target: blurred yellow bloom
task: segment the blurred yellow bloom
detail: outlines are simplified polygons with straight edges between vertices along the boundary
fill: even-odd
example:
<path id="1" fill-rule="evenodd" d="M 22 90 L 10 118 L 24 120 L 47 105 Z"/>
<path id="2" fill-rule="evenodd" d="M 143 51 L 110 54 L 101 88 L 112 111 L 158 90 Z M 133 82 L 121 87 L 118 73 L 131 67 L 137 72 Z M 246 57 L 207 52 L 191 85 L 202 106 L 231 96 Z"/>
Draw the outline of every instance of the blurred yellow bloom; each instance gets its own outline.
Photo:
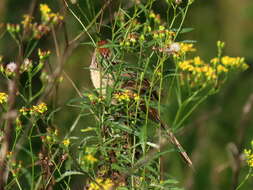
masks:
<path id="1" fill-rule="evenodd" d="M 188 52 L 193 52 L 197 50 L 195 49 L 193 44 L 191 43 L 180 43 L 180 53 L 183 54 L 187 53 Z"/>
<path id="2" fill-rule="evenodd" d="M 156 16 L 154 12 L 152 10 L 149 15 L 150 18 L 155 18 Z"/>
<path id="3" fill-rule="evenodd" d="M 47 105 L 46 104 L 42 102 L 43 103 L 38 104 L 40 105 L 34 106 L 33 106 L 31 111 L 34 112 L 36 112 L 42 114 L 46 112 L 47 110 Z"/>
<path id="4" fill-rule="evenodd" d="M 246 150 L 245 148 L 244 153 L 246 157 L 246 159 L 248 166 L 253 168 L 253 154 L 252 150 Z"/>
<path id="5" fill-rule="evenodd" d="M 63 20 L 63 16 L 62 16 L 57 13 L 52 13 L 51 9 L 49 8 L 47 4 L 40 4 L 40 11 L 42 15 L 42 20 L 46 22 L 51 21 L 54 23 L 57 23 Z"/>
<path id="6" fill-rule="evenodd" d="M 115 94 L 114 97 L 116 99 L 119 101 L 124 101 L 129 102 L 130 100 L 130 95 L 128 90 L 124 91 L 126 92 L 120 92 Z"/>
<path id="7" fill-rule="evenodd" d="M 160 25 L 159 28 L 159 30 L 165 30 L 165 27 L 162 25 Z"/>
<path id="8" fill-rule="evenodd" d="M 32 17 L 31 16 L 26 14 L 27 15 L 23 15 L 23 19 L 22 22 L 21 22 L 24 28 L 24 29 L 28 29 L 32 28 Z"/>
<path id="9" fill-rule="evenodd" d="M 97 182 L 91 182 L 89 187 L 88 190 L 101 190 L 103 188 L 105 190 L 112 190 L 114 185 L 111 179 L 108 178 L 104 180 L 101 178 L 97 178 L 95 181 Z"/>
<path id="10" fill-rule="evenodd" d="M 245 58 L 241 57 L 233 57 L 225 56 L 221 58 L 221 60 L 222 64 L 226 66 L 227 67 L 242 69 L 244 70 L 248 68 L 248 66 L 245 62 Z"/>
<path id="11" fill-rule="evenodd" d="M 134 99 L 137 103 L 140 99 L 140 96 L 136 94 L 134 94 Z"/>
<path id="12" fill-rule="evenodd" d="M 217 68 L 217 72 L 219 73 L 223 73 L 221 72 L 225 73 L 228 72 L 228 69 L 225 67 L 221 65 L 218 65 Z"/>
<path id="13" fill-rule="evenodd" d="M 27 115 L 30 111 L 30 109 L 29 108 L 21 107 L 23 108 L 19 109 L 19 111 L 21 114 L 22 115 Z"/>
<path id="14" fill-rule="evenodd" d="M 40 10 L 42 14 L 47 14 L 51 12 L 51 9 L 49 8 L 47 4 L 40 4 Z"/>
<path id="15" fill-rule="evenodd" d="M 186 60 L 178 63 L 179 68 L 187 74 L 188 78 L 189 79 L 195 83 L 201 85 L 205 85 L 205 83 L 210 82 L 214 82 L 217 78 L 217 76 L 215 68 L 210 65 L 206 63 L 199 57 L 196 57 L 190 60 Z"/>
<path id="16" fill-rule="evenodd" d="M 8 96 L 6 93 L 0 92 L 0 104 L 6 103 L 7 102 Z"/>
<path id="17" fill-rule="evenodd" d="M 211 58 L 210 62 L 215 65 L 219 63 L 219 58 L 216 57 L 212 59 Z"/>
<path id="18" fill-rule="evenodd" d="M 184 72 L 183 73 L 184 77 L 183 78 L 192 81 L 191 85 L 198 85 L 205 86 L 207 82 L 210 83 L 216 83 L 218 79 L 222 79 L 223 77 L 222 75 L 229 72 L 233 70 L 244 70 L 248 68 L 248 66 L 245 62 L 245 59 L 241 57 L 234 57 L 224 56 L 220 58 L 216 57 L 210 60 L 210 63 L 205 63 L 199 56 L 196 57 L 192 59 L 179 62 L 178 65 L 179 69 Z M 181 44 L 181 50 L 183 47 L 184 51 L 192 51 L 194 50 L 193 46 L 189 44 L 185 46 Z"/>
<path id="19" fill-rule="evenodd" d="M 70 139 L 64 139 L 62 142 L 64 146 L 68 147 L 70 144 Z"/>
<path id="20" fill-rule="evenodd" d="M 93 155 L 89 154 L 85 156 L 85 161 L 86 159 L 89 163 L 93 164 L 98 161 Z"/>

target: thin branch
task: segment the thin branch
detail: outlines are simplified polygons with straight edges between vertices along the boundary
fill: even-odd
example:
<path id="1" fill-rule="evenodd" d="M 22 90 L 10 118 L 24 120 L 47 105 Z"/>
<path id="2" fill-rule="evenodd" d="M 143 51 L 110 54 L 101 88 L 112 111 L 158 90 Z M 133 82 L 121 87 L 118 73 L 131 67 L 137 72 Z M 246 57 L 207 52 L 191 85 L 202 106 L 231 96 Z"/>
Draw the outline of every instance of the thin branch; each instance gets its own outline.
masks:
<path id="1" fill-rule="evenodd" d="M 3 135 L 3 140 L 1 145 L 0 154 L 0 190 L 4 190 L 5 188 L 4 187 L 7 181 L 8 177 L 9 171 L 5 163 L 7 158 L 8 153 L 9 153 L 12 140 L 12 134 L 14 129 L 13 124 L 14 123 L 17 116 L 17 114 L 15 108 L 16 99 L 16 95 L 18 91 L 18 86 L 20 75 L 20 71 L 19 73 L 20 66 L 23 61 L 23 48 L 21 44 L 19 44 L 18 49 L 19 47 L 19 52 L 17 60 L 17 69 L 15 70 L 15 74 L 14 79 L 8 81 L 8 108 L 7 112 L 4 117 L 6 123 L 5 127 L 3 131 L 4 137 Z"/>

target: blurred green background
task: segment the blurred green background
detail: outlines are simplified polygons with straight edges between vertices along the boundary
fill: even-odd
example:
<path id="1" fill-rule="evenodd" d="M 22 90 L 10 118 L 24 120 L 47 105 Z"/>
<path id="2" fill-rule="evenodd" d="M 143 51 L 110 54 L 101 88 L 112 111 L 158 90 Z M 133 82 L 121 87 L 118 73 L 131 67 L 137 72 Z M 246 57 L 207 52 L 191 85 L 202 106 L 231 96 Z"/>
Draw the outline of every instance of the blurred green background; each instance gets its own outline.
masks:
<path id="1" fill-rule="evenodd" d="M 248 114 L 244 113 L 245 108 L 250 102 L 250 97 L 253 93 L 253 70 L 252 66 L 253 60 L 253 0 L 244 0 L 240 1 L 234 0 L 196 0 L 190 9 L 185 22 L 184 26 L 196 28 L 191 33 L 182 35 L 180 39 L 197 40 L 197 45 L 198 53 L 203 59 L 207 60 L 216 55 L 216 41 L 221 40 L 226 42 L 225 54 L 232 56 L 240 56 L 245 57 L 250 67 L 247 71 L 238 75 L 234 75 L 223 87 L 219 93 L 211 97 L 199 107 L 185 124 L 185 129 L 178 134 L 178 136 L 185 148 L 190 154 L 195 166 L 195 171 L 188 169 L 186 165 L 178 161 L 179 159 L 175 157 L 169 159 L 168 168 L 172 177 L 180 181 L 180 185 L 190 190 L 221 190 L 234 189 L 233 186 L 243 179 L 247 172 L 247 168 L 243 162 L 240 164 L 238 153 L 244 149 L 250 146 L 250 142 L 253 138 L 253 117 L 252 108 Z M 76 48 L 64 68 L 67 73 L 82 92 L 87 91 L 92 88 L 88 70 L 84 68 L 89 65 L 92 50 L 83 45 Z M 22 19 L 22 15 L 28 12 L 29 5 L 35 0 L 0 0 L 0 23 L 18 23 Z M 75 110 L 67 106 L 58 113 L 56 123 L 63 128 L 69 127 L 75 118 Z M 10 41 L 10 37 L 6 34 L 0 41 L 0 54 L 5 56 L 7 60 L 12 61 L 16 53 L 14 43 Z M 66 105 L 66 101 L 78 96 L 68 80 L 64 80 L 60 87 L 59 98 L 59 105 Z M 81 31 L 80 24 L 70 15 L 66 15 L 67 30 L 72 38 Z M 37 2 L 48 3 L 55 11 L 64 8 L 59 5 L 57 0 L 42 1 Z M 163 11 L 163 0 L 158 0 L 155 4 L 155 11 L 162 15 Z M 79 124 L 79 129 L 92 125 L 92 120 L 88 120 L 84 118 Z M 245 190 L 253 190 L 253 177 L 240 189 Z M 46 47 L 52 47 L 51 40 L 47 39 L 41 44 Z M 6 85 L 1 79 L 0 86 L 0 90 L 3 91 Z M 98 10 L 104 1 L 97 1 Z M 84 2 L 84 0 L 80 0 L 80 5 Z"/>

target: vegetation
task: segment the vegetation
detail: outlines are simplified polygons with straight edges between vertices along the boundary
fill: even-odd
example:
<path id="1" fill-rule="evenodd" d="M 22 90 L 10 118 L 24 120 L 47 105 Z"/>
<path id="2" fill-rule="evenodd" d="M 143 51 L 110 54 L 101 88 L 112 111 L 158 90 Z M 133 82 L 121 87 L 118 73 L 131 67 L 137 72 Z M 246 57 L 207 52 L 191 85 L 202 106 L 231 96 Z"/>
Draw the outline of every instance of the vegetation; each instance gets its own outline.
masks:
<path id="1" fill-rule="evenodd" d="M 234 86 L 235 79 L 250 72 L 250 67 L 243 57 L 226 55 L 225 42 L 217 40 L 216 49 L 212 53 L 212 58 L 203 58 L 197 47 L 198 42 L 190 38 L 190 33 L 194 32 L 193 28 L 185 27 L 189 11 L 195 4 L 194 0 L 166 0 L 159 2 L 152 0 L 141 1 L 137 0 L 121 1 L 65 0 L 46 3 L 35 0 L 24 5 L 31 8 L 22 17 L 20 22 L 8 22 L 0 25 L 1 45 L 7 43 L 12 53 L 5 55 L 3 47 L 0 53 L 0 71 L 2 83 L 0 85 L 0 174 L 0 189 L 54 189 L 121 190 L 148 189 L 152 190 L 173 189 L 205 189 L 250 189 L 253 164 L 253 147 L 247 149 L 249 142 L 243 138 L 253 138 L 247 132 L 250 125 L 253 102 L 252 91 L 247 97 L 237 123 L 239 130 L 219 128 L 219 118 L 223 118 L 224 127 L 229 118 L 221 115 L 220 107 L 211 106 L 224 90 Z M 215 141 L 225 137 L 231 141 L 225 149 L 225 142 L 219 142 L 219 150 L 211 151 L 217 142 L 207 143 L 203 126 L 207 128 L 215 127 L 214 137 L 209 138 Z M 226 179 L 218 175 L 212 177 L 215 185 L 207 182 L 212 169 L 216 174 L 228 169 Z M 77 66 L 80 73 L 70 75 L 76 57 L 82 59 L 82 65 Z M 90 87 L 83 89 L 74 79 L 77 74 L 86 82 L 90 81 Z M 207 158 L 206 165 L 200 165 L 200 156 Z M 203 147 L 208 149 L 208 155 L 200 155 Z M 214 115 L 218 117 L 211 123 L 207 121 Z M 224 163 L 214 167 L 216 156 L 218 162 Z M 75 52 L 82 47 L 80 55 L 76 56 Z M 224 158 L 226 150 L 231 158 Z M 81 76 L 84 71 L 88 76 Z M 84 56 L 83 51 L 90 52 Z M 67 82 L 72 88 L 66 87 Z M 231 107 L 235 109 L 236 103 Z"/>

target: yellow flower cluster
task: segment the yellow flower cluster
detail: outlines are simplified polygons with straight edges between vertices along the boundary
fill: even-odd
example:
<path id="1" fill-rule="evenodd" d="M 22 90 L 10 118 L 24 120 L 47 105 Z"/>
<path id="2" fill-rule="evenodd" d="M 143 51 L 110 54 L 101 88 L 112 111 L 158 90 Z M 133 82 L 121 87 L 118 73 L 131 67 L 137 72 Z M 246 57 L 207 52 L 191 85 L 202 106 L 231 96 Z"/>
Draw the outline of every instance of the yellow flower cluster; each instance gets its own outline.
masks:
<path id="1" fill-rule="evenodd" d="M 6 93 L 0 92 L 0 104 L 6 103 L 7 102 L 8 96 Z"/>
<path id="2" fill-rule="evenodd" d="M 34 113 L 41 114 L 45 113 L 47 110 L 47 106 L 46 104 L 42 102 L 43 103 L 41 103 L 38 105 L 31 107 L 33 108 L 28 108 L 22 107 L 19 111 L 22 115 L 26 115 L 28 114 L 33 115 Z"/>
<path id="3" fill-rule="evenodd" d="M 180 43 L 180 50 L 179 54 L 184 54 L 188 52 L 193 52 L 197 50 L 195 49 L 193 44 L 191 43 Z"/>
<path id="4" fill-rule="evenodd" d="M 20 24 L 7 24 L 7 31 L 12 34 L 12 35 L 16 40 L 19 39 L 20 35 L 22 34 L 24 39 L 30 41 L 28 40 L 35 39 L 39 39 L 43 36 L 47 34 L 51 29 L 51 24 L 56 25 L 62 22 L 63 18 L 59 13 L 53 13 L 49 7 L 45 4 L 41 4 L 40 7 L 41 17 L 41 21 L 39 22 L 34 22 L 32 16 L 28 15 L 27 14 L 23 15 L 23 19 Z"/>
<path id="5" fill-rule="evenodd" d="M 53 21 L 51 22 L 56 23 L 57 23 L 63 20 L 63 16 L 62 16 L 57 13 L 52 13 L 51 9 L 49 8 L 47 4 L 40 4 L 40 11 L 42 15 L 42 21 L 47 22 Z"/>
<path id="6" fill-rule="evenodd" d="M 104 99 L 104 97 L 98 97 L 93 94 L 88 94 L 87 96 L 92 104 L 101 103 Z"/>
<path id="7" fill-rule="evenodd" d="M 25 14 L 24 16 L 23 14 L 23 20 L 21 21 L 21 25 L 22 24 L 24 29 L 27 30 L 33 27 L 32 20 L 34 19 L 29 15 Z"/>
<path id="8" fill-rule="evenodd" d="M 122 101 L 124 101 L 129 102 L 130 100 L 130 95 L 129 97 L 128 93 L 123 93 L 125 92 L 121 93 L 116 93 L 114 96 L 115 99 L 121 102 Z"/>
<path id="9" fill-rule="evenodd" d="M 232 70 L 235 69 L 244 70 L 248 68 L 248 65 L 244 62 L 244 58 L 239 57 L 235 57 L 223 56 L 225 57 L 211 59 L 210 64 L 209 63 L 205 63 L 200 57 L 196 57 L 190 60 L 187 60 L 179 62 L 178 65 L 179 69 L 185 73 L 183 74 L 186 74 L 188 79 L 194 83 L 192 84 L 197 84 L 206 85 L 206 83 L 210 82 L 212 83 L 217 81 L 222 74 L 227 73 Z M 185 47 L 185 51 L 187 48 L 191 49 L 192 48 L 190 45 L 189 47 Z"/>
<path id="10" fill-rule="evenodd" d="M 70 139 L 64 139 L 62 142 L 65 147 L 68 147 L 70 144 Z"/>
<path id="11" fill-rule="evenodd" d="M 179 68 L 183 71 L 189 74 L 190 74 L 191 79 L 195 80 L 193 82 L 201 82 L 205 81 L 216 80 L 217 78 L 216 72 L 214 68 L 207 64 L 199 57 L 195 57 L 194 59 L 183 61 L 178 63 Z"/>
<path id="12" fill-rule="evenodd" d="M 52 145 L 57 143 L 57 145 L 59 141 L 58 139 L 59 133 L 58 129 L 47 128 L 47 135 L 43 136 L 41 136 L 41 139 L 43 143 Z"/>
<path id="13" fill-rule="evenodd" d="M 253 151 L 251 150 L 246 150 L 245 148 L 244 153 L 245 154 L 248 166 L 253 168 Z"/>
<path id="14" fill-rule="evenodd" d="M 173 39 L 171 38 L 175 36 L 175 32 L 172 31 L 167 29 L 162 25 L 160 25 L 159 28 L 159 30 L 154 31 L 153 34 L 153 38 L 156 39 L 162 39 L 164 38 L 168 40 L 169 40 Z"/>
<path id="15" fill-rule="evenodd" d="M 238 69 L 246 70 L 248 67 L 249 66 L 245 63 L 245 59 L 241 57 L 233 57 L 225 56 L 221 58 L 221 61 L 224 66 L 227 67 Z"/>
<path id="16" fill-rule="evenodd" d="M 96 148 L 92 147 L 86 147 L 85 150 L 82 160 L 82 163 L 86 165 L 91 165 L 99 161 L 98 160 L 98 159 L 93 156 L 96 154 Z"/>
<path id="17" fill-rule="evenodd" d="M 91 102 L 95 101 L 97 98 L 97 97 L 92 94 L 88 94 L 88 97 Z"/>
<path id="18" fill-rule="evenodd" d="M 129 90 L 125 90 L 124 92 L 119 92 L 115 94 L 114 93 L 114 97 L 117 101 L 122 102 L 128 102 L 132 99 L 136 101 L 139 101 L 140 100 L 140 96 L 138 94 L 134 93 L 133 92 Z"/>
<path id="19" fill-rule="evenodd" d="M 135 45 L 139 37 L 137 37 L 139 36 L 133 33 L 132 33 L 128 35 L 127 38 L 120 42 L 120 46 L 128 46 Z M 141 39 L 139 40 L 143 40 L 145 39 Z M 144 37 L 145 38 L 143 35 L 142 38 Z"/>
<path id="20" fill-rule="evenodd" d="M 32 111 L 42 114 L 46 112 L 47 110 L 47 105 L 46 104 L 42 102 L 43 103 L 38 104 L 40 105 L 34 106 L 33 105 Z"/>
<path id="21" fill-rule="evenodd" d="M 253 139 L 251 142 L 251 149 L 245 149 L 244 152 L 246 159 L 246 161 L 249 167 L 253 168 Z"/>
<path id="22" fill-rule="evenodd" d="M 212 59 L 211 60 L 210 62 L 214 65 L 218 65 L 220 67 L 219 70 L 223 70 L 223 71 L 227 70 L 228 72 L 228 69 L 238 69 L 245 70 L 249 67 L 248 66 L 245 62 L 245 59 L 242 57 L 233 57 L 225 56 L 220 59 L 216 57 Z"/>
<path id="23" fill-rule="evenodd" d="M 89 190 L 101 190 L 101 189 L 105 190 L 109 190 L 113 189 L 114 185 L 111 179 L 108 178 L 104 180 L 105 179 L 99 178 L 98 177 L 95 181 L 95 182 L 90 183 L 90 185 L 88 189 Z"/>
<path id="24" fill-rule="evenodd" d="M 89 155 L 85 155 L 84 159 L 91 164 L 93 164 L 99 160 L 92 155 L 93 154 L 87 154 Z"/>
<path id="25" fill-rule="evenodd" d="M 160 15 L 159 14 L 155 14 L 152 10 L 149 14 L 149 18 L 154 19 L 154 22 L 159 24 L 161 21 Z"/>
<path id="26" fill-rule="evenodd" d="M 49 57 L 51 53 L 49 50 L 45 51 L 42 51 L 39 47 L 38 51 L 38 55 L 40 60 L 43 60 Z"/>

